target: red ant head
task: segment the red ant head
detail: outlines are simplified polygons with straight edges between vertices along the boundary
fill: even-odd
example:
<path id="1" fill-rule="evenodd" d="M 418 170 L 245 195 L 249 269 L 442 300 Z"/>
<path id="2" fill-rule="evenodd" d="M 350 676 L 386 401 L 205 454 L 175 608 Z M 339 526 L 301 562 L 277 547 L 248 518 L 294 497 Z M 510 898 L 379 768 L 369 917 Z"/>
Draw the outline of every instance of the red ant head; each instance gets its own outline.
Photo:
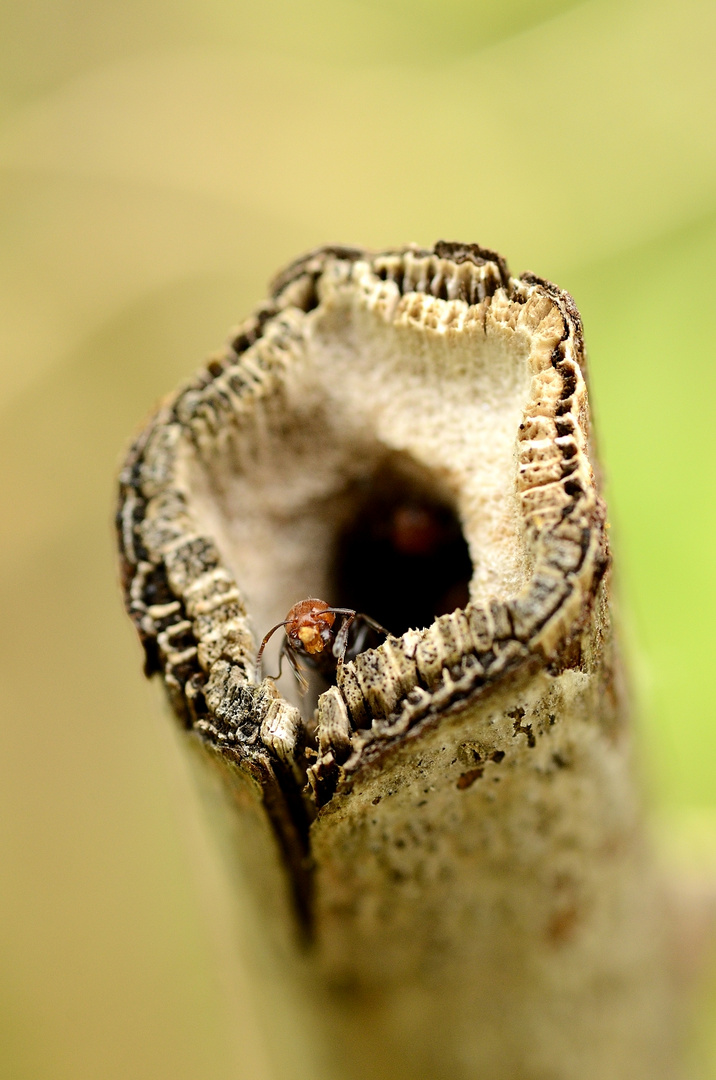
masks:
<path id="1" fill-rule="evenodd" d="M 309 598 L 294 605 L 287 614 L 285 630 L 292 649 L 311 655 L 321 653 L 333 640 L 334 633 L 332 628 L 336 617 L 325 602 L 315 598 Z"/>

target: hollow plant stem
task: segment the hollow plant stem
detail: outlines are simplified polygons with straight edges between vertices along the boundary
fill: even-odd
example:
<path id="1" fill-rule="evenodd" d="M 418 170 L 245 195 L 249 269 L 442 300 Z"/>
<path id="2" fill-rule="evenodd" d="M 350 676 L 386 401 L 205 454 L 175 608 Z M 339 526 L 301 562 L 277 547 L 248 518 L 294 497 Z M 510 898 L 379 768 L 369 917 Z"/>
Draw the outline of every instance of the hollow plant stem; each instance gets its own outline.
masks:
<path id="1" fill-rule="evenodd" d="M 148 673 L 159 672 L 193 749 L 207 797 L 238 871 L 247 950 L 281 1077 L 359 1080 L 619 1080 L 675 1076 L 676 1019 L 666 954 L 665 914 L 644 833 L 633 769 L 629 720 L 612 622 L 605 510 L 593 467 L 581 321 L 570 296 L 534 275 L 512 278 L 500 256 L 472 245 L 440 243 L 431 251 L 412 248 L 380 253 L 328 247 L 299 260 L 277 278 L 270 298 L 191 382 L 162 406 L 130 452 L 122 477 L 118 526 L 128 609 L 145 644 Z M 393 633 L 347 659 L 311 701 L 256 675 L 257 642 L 304 596 L 363 611 Z"/>

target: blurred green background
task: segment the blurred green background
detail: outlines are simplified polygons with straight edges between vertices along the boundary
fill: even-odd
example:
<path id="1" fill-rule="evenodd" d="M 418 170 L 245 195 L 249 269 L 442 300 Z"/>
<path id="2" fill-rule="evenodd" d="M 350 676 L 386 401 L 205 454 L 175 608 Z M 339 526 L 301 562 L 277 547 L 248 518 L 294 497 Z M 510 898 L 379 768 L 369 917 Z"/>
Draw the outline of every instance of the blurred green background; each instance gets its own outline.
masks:
<path id="1" fill-rule="evenodd" d="M 16 1080 L 191 1080 L 274 1080 L 252 1010 L 249 979 L 235 964 L 220 880 L 181 753 L 156 691 L 140 677 L 140 650 L 119 603 L 110 526 L 115 472 L 127 440 L 160 395 L 175 387 L 262 297 L 268 277 L 295 255 L 324 241 L 383 246 L 442 238 L 481 242 L 504 253 L 514 273 L 530 269 L 572 291 L 584 317 L 624 611 L 639 699 L 641 755 L 659 843 L 679 862 L 716 879 L 716 711 L 713 692 L 716 498 L 711 458 L 716 392 L 716 5 L 706 0 L 504 0 L 263 0 L 123 0 L 4 0 L 0 44 L 0 400 L 4 512 L 0 552 L 2 700 L 0 946 L 0 1073 Z M 716 1078 L 716 1036 L 702 1007 L 695 1076 Z"/>

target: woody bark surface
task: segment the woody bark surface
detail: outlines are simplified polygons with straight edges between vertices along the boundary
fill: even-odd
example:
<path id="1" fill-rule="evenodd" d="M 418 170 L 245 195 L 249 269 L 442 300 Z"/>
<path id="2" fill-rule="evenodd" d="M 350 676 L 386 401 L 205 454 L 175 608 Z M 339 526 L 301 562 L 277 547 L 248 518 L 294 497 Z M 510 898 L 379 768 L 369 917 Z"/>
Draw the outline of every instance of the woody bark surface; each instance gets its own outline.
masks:
<path id="1" fill-rule="evenodd" d="M 332 247 L 307 255 L 278 276 L 270 298 L 188 384 L 161 406 L 133 447 L 122 474 L 118 526 L 127 606 L 146 649 L 146 671 L 162 677 L 241 875 L 242 930 L 281 1078 L 612 1080 L 674 1076 L 674 1009 L 666 959 L 664 913 L 644 836 L 633 772 L 629 721 L 612 630 L 605 511 L 594 470 L 580 317 L 569 295 L 531 274 L 511 277 L 501 257 L 472 245 L 439 243 L 432 252 L 411 248 L 378 254 Z M 383 583 L 387 616 L 361 602 L 366 580 L 380 575 L 380 548 L 365 540 L 404 499 L 456 515 L 473 569 L 460 607 L 444 585 L 421 626 L 390 607 L 390 576 Z M 313 685 L 318 699 L 298 698 L 288 680 L 258 679 L 254 661 L 261 636 L 304 596 L 343 604 L 354 574 L 352 605 L 383 622 L 393 634 L 339 666 L 335 685 Z M 410 595 L 438 595 L 422 571 L 411 580 Z"/>

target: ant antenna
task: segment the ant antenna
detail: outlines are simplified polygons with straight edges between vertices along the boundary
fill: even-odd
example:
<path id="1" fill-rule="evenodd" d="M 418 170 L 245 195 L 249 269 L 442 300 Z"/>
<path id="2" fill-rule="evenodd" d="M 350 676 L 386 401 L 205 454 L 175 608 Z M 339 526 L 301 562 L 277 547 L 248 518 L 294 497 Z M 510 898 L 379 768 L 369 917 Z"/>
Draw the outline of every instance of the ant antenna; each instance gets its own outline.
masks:
<path id="1" fill-rule="evenodd" d="M 287 625 L 289 620 L 285 620 L 278 623 L 269 630 L 264 637 L 257 653 L 255 663 L 257 677 L 261 672 L 261 665 L 263 652 L 267 643 L 276 630 Z"/>

